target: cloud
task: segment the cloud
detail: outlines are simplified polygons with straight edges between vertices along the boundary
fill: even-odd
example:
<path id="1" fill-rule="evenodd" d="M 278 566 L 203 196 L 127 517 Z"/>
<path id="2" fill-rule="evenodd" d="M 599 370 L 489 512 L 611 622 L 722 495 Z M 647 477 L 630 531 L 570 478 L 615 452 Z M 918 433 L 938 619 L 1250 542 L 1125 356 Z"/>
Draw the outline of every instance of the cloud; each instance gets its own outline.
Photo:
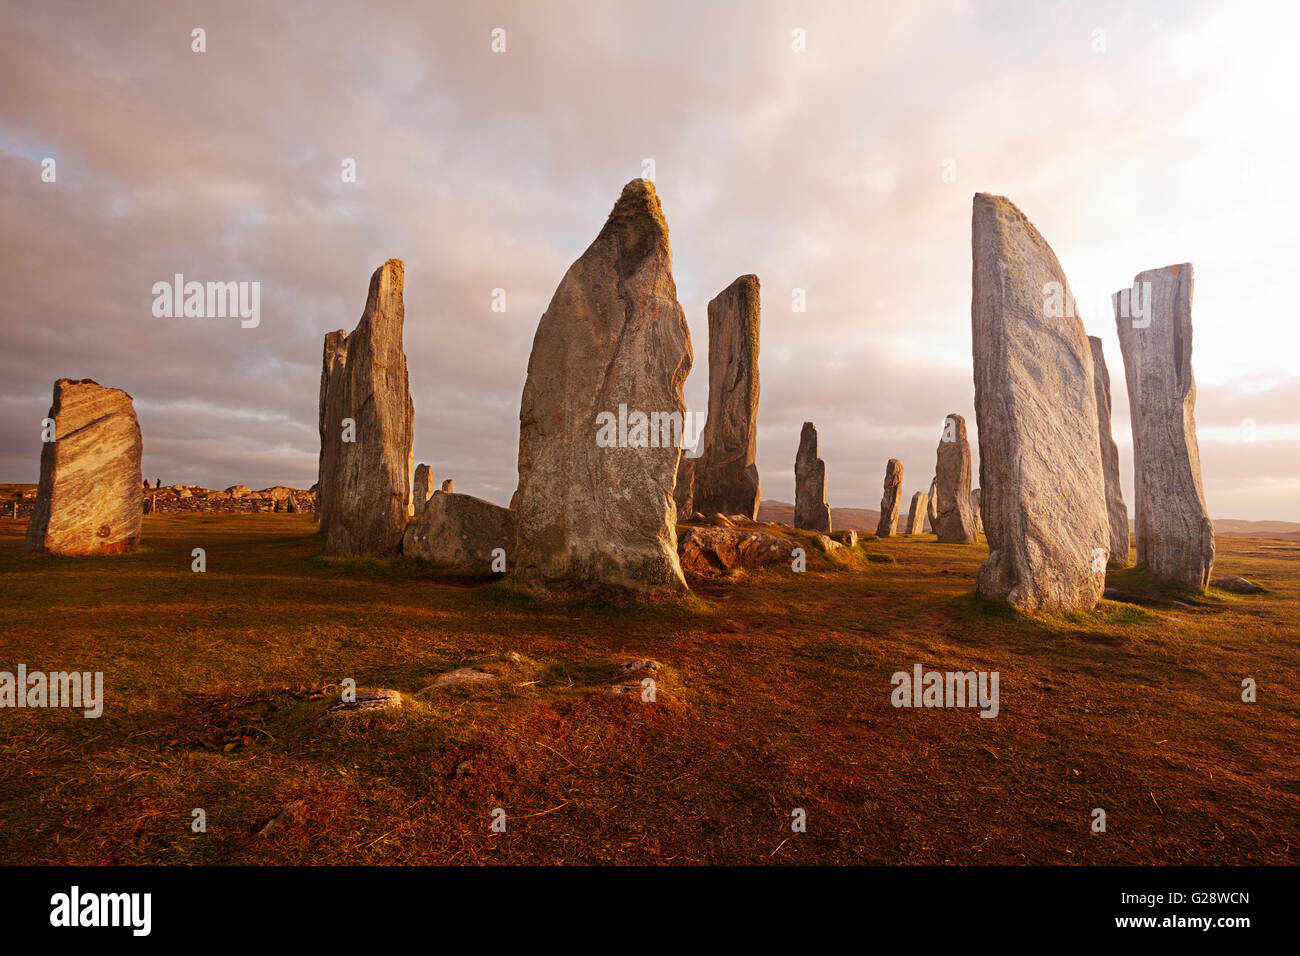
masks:
<path id="1" fill-rule="evenodd" d="M 1294 361 L 1300 335 L 1288 317 L 1297 292 L 1296 191 L 1283 188 L 1296 131 L 1256 119 L 1262 98 L 1297 84 L 1287 9 L 1204 5 L 753 4 L 693 3 L 283 4 L 29 4 L 9 11 L 0 44 L 7 82 L 0 85 L 0 320 L 0 479 L 36 480 L 40 429 L 55 377 L 91 377 L 134 395 L 145 435 L 145 471 L 172 482 L 310 485 L 315 477 L 321 336 L 358 321 L 371 271 L 391 255 L 406 261 L 406 345 L 416 412 L 416 457 L 465 491 L 505 503 L 514 489 L 518 404 L 535 326 L 565 270 L 595 236 L 620 189 L 651 158 L 672 234 L 675 277 L 697 352 L 686 395 L 692 409 L 707 405 L 707 302 L 739 274 L 758 273 L 763 293 L 759 461 L 766 496 L 790 499 L 799 424 L 817 422 L 834 505 L 876 507 L 886 459 L 903 459 L 907 491 L 928 487 L 944 414 L 964 413 L 975 438 L 970 350 L 970 195 L 977 190 L 1009 194 L 1055 246 L 1093 331 L 1105 339 L 1116 396 L 1115 433 L 1130 471 L 1123 373 L 1105 298 L 1144 268 L 1191 259 L 1197 266 L 1195 362 L 1206 489 L 1214 516 L 1299 520 Z M 192 279 L 261 282 L 263 324 L 247 331 L 230 321 L 153 319 L 150 286 L 179 272 Z M 1236 440 L 1245 417 L 1258 424 L 1249 450 Z M 40 160 L 57 159 L 57 183 L 41 182 Z M 190 52 L 192 28 L 206 29 L 207 53 Z M 492 28 L 506 29 L 507 53 L 490 52 Z M 356 160 L 357 183 L 341 182 L 343 160 Z M 793 29 L 806 31 L 807 53 L 790 49 Z M 507 312 L 490 310 L 496 288 L 507 290 Z M 956 183 L 940 178 L 944 159 L 956 162 Z M 804 290 L 807 312 L 792 311 L 793 289 Z"/>

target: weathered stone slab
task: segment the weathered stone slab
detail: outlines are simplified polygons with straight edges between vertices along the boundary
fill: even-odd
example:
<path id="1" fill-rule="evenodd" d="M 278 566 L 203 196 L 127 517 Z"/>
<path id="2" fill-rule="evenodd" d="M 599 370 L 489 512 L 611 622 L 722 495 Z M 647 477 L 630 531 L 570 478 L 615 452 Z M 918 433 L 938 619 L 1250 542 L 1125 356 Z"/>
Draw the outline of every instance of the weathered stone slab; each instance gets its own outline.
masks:
<path id="1" fill-rule="evenodd" d="M 1062 268 L 1048 244 L 1011 201 L 979 193 L 974 200 L 972 227 L 973 263 L 972 330 L 976 411 L 979 430 L 981 506 L 990 553 L 977 574 L 977 592 L 1027 611 L 1091 609 L 1102 596 L 1109 543 L 1091 352 Z M 970 483 L 961 486 L 968 500 Z"/>
<path id="2" fill-rule="evenodd" d="M 971 461 L 965 421 L 962 416 L 952 412 L 945 420 L 944 429 L 937 447 L 936 464 L 936 494 L 938 501 L 936 507 L 935 530 L 940 542 L 975 542 L 977 534 L 975 519 L 970 499 Z"/>
<path id="3" fill-rule="evenodd" d="M 681 564 L 686 572 L 698 575 L 706 575 L 738 568 L 752 569 L 772 564 L 791 561 L 795 544 L 788 539 L 760 532 L 718 527 L 692 527 L 682 534 L 679 544 Z"/>
<path id="4" fill-rule="evenodd" d="M 324 376 L 325 405 L 318 513 L 328 552 L 386 557 L 399 551 L 410 512 L 413 409 L 402 342 L 404 318 L 403 294 L 404 268 L 400 260 L 390 259 L 372 275 L 365 310 L 357 327 L 345 337 L 346 356 L 330 360 L 331 341 L 327 335 Z"/>
<path id="5" fill-rule="evenodd" d="M 684 521 L 689 520 L 696 510 L 694 503 L 694 482 L 696 471 L 697 458 L 688 457 L 684 452 L 679 461 L 674 488 L 674 499 L 678 521 Z"/>
<path id="6" fill-rule="evenodd" d="M 695 506 L 706 512 L 741 514 L 753 521 L 756 516 L 762 491 L 756 463 L 757 416 L 759 399 L 759 353 L 760 293 L 757 275 L 741 276 L 708 304 L 709 332 L 709 405 L 695 481 Z"/>
<path id="7" fill-rule="evenodd" d="M 420 514 L 407 526 L 402 545 L 403 553 L 441 564 L 486 564 L 491 563 L 494 549 L 502 548 L 508 557 L 516 537 L 515 514 L 510 510 L 469 495 L 439 492 L 429 498 Z"/>
<path id="8" fill-rule="evenodd" d="M 1098 425 L 1105 494 L 1105 502 L 1110 533 L 1109 560 L 1121 564 L 1128 563 L 1130 544 L 1128 512 L 1123 497 L 1121 484 L 1118 447 L 1114 439 L 1111 425 L 1112 403 L 1109 373 L 1105 360 L 1102 340 L 1098 337 L 1088 336 L 1094 371 L 1094 388 L 1098 412 Z"/>
<path id="9" fill-rule="evenodd" d="M 627 184 L 599 236 L 565 274 L 537 328 L 521 403 L 516 570 L 522 583 L 619 587 L 641 592 L 679 592 L 687 588 L 677 555 L 674 491 L 685 426 L 682 387 L 692 361 L 689 332 L 673 283 L 668 231 L 653 184 L 639 179 Z"/>
<path id="10" fill-rule="evenodd" d="M 901 505 L 903 470 L 901 461 L 891 458 L 887 464 L 883 484 L 883 488 L 877 532 L 877 537 L 888 537 L 896 534 Z"/>
<path id="11" fill-rule="evenodd" d="M 794 513 L 794 523 L 797 528 L 828 533 L 832 530 L 829 507 L 826 498 L 825 463 L 819 456 L 819 440 L 815 425 L 811 422 L 804 422 L 802 428 L 800 442 L 795 462 L 796 497 Z"/>
<path id="12" fill-rule="evenodd" d="M 912 535 L 923 534 L 926 515 L 928 509 L 929 497 L 927 493 L 917 491 L 913 496 L 911 500 L 907 522 L 907 534 Z"/>
<path id="13" fill-rule="evenodd" d="M 1145 563 L 1157 577 L 1195 588 L 1204 588 L 1211 577 L 1214 555 L 1214 535 L 1204 498 L 1194 416 L 1196 389 L 1191 365 L 1193 270 L 1190 262 L 1142 272 L 1134 280 L 1134 289 L 1117 293 L 1113 298 L 1129 396 L 1134 445 L 1135 479 L 1135 527 L 1138 563 Z"/>
<path id="14" fill-rule="evenodd" d="M 122 390 L 105 387 L 91 380 L 60 379 L 55 383 L 48 418 L 53 421 L 53 440 L 42 443 L 39 486 L 26 533 L 26 552 L 71 555 L 115 554 L 136 549 L 140 537 L 144 500 L 141 467 L 142 439 L 131 396 Z"/>

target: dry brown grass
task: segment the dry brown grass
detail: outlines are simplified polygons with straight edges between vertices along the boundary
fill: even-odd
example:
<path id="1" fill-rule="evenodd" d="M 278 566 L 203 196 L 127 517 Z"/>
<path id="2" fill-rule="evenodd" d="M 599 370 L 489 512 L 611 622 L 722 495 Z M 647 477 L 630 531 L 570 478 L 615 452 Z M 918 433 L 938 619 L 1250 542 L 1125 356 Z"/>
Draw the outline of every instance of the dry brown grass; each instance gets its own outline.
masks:
<path id="1" fill-rule="evenodd" d="M 1136 603 L 1105 602 L 1093 613 L 1029 618 L 974 599 L 970 589 L 984 546 L 938 545 L 931 536 L 868 541 L 842 566 L 812 557 L 806 575 L 771 570 L 734 584 L 702 584 L 691 601 L 654 605 L 592 597 L 539 600 L 507 586 L 405 560 L 388 563 L 324 559 L 309 516 L 146 516 L 143 552 L 109 559 L 23 558 L 23 521 L 0 520 L 0 668 L 103 670 L 108 703 L 100 720 L 58 711 L 0 711 L 0 861 L 42 863 L 1296 863 L 1300 833 L 1300 600 L 1300 542 L 1220 537 L 1217 574 L 1242 574 L 1271 589 L 1264 596 L 1178 595 L 1129 570 L 1112 578 Z M 889 704 L 890 674 L 919 662 L 927 669 L 1000 671 L 1001 715 L 988 721 L 972 710 L 896 710 Z M 315 720 L 344 677 L 413 694 L 439 672 L 470 663 L 501 672 L 498 682 L 451 688 L 392 713 L 323 722 Z M 665 662 L 657 704 L 604 697 L 617 660 L 638 655 Z M 304 809 L 271 839 L 254 835 L 284 805 L 301 798 Z M 207 548 L 207 574 L 190 573 L 191 548 Z M 1107 809 L 1108 833 L 1090 833 L 1091 808 Z M 807 810 L 808 833 L 790 833 L 791 808 Z M 1240 681 L 1258 681 L 1259 703 L 1241 703 Z M 208 833 L 190 832 L 191 809 L 207 810 Z M 507 810 L 507 833 L 489 832 L 492 808 Z M 499 662 L 508 649 L 526 656 L 518 669 Z"/>

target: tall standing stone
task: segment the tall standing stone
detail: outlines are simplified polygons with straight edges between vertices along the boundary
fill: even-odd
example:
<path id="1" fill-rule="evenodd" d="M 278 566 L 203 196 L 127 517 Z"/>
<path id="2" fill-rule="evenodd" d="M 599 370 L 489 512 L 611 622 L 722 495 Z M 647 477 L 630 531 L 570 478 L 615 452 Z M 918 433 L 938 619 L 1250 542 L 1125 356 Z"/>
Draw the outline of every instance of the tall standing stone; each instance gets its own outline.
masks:
<path id="1" fill-rule="evenodd" d="M 813 422 L 804 422 L 802 428 L 800 442 L 795 462 L 796 497 L 794 512 L 795 528 L 831 533 L 830 513 L 826 498 L 825 463 L 819 456 L 819 437 Z"/>
<path id="2" fill-rule="evenodd" d="M 141 466 L 142 440 L 131 397 L 122 390 L 104 387 L 91 380 L 60 379 L 55 383 L 48 417 L 53 423 L 53 433 L 42 447 L 38 490 L 27 530 L 25 548 L 28 552 L 67 555 L 111 554 L 135 550 L 140 536 L 144 501 Z"/>
<path id="3" fill-rule="evenodd" d="M 329 366 L 330 341 L 327 335 L 323 393 L 325 397 L 318 510 L 328 552 L 386 557 L 399 552 L 410 509 L 414 413 L 402 343 L 404 319 L 403 293 L 404 267 L 400 260 L 390 259 L 372 274 L 365 310 L 356 328 L 336 344 L 345 351 Z"/>
<path id="4" fill-rule="evenodd" d="M 932 479 L 927 497 L 926 514 L 927 529 L 932 532 L 935 531 L 937 519 L 938 495 L 938 480 L 936 475 Z"/>
<path id="5" fill-rule="evenodd" d="M 978 593 L 1028 611 L 1092 609 L 1103 594 L 1109 541 L 1091 352 L 1064 273 L 1052 249 L 1024 215 L 1006 198 L 976 194 L 972 222 L 973 268 L 972 327 L 976 413 L 979 430 L 981 505 L 989 552 L 977 575 Z"/>
<path id="6" fill-rule="evenodd" d="M 1190 262 L 1139 273 L 1132 289 L 1117 293 L 1113 300 L 1129 395 L 1134 445 L 1137 561 L 1145 563 L 1157 577 L 1194 588 L 1204 588 L 1210 580 L 1215 550 L 1212 524 L 1205 504 L 1194 416 L 1196 389 L 1191 365 L 1193 270 Z"/>
<path id="7" fill-rule="evenodd" d="M 564 276 L 537 328 L 520 408 L 519 474 L 515 572 L 525 584 L 570 583 L 587 586 L 608 585 L 643 592 L 686 590 L 677 550 L 674 495 L 686 410 L 682 388 L 692 362 L 689 330 L 676 296 L 668 231 L 653 184 L 640 178 L 626 185 L 599 235 Z"/>
<path id="8" fill-rule="evenodd" d="M 433 491 L 433 473 L 431 467 L 427 464 L 423 463 L 414 468 L 412 480 L 412 504 L 414 516 L 418 517 L 423 511 Z"/>
<path id="9" fill-rule="evenodd" d="M 924 532 L 925 519 L 929 500 L 926 492 L 914 492 L 911 500 L 907 522 L 907 534 L 912 535 L 917 535 Z"/>
<path id="10" fill-rule="evenodd" d="M 974 515 L 970 499 L 971 477 L 971 461 L 965 419 L 953 412 L 946 417 L 936 456 L 936 494 L 938 501 L 935 507 L 935 531 L 940 542 L 975 542 L 977 534 Z"/>
<path id="11" fill-rule="evenodd" d="M 1128 512 L 1123 497 L 1119 469 L 1119 455 L 1111 425 L 1112 403 L 1110 381 L 1101 338 L 1089 335 L 1094 372 L 1094 388 L 1097 405 L 1100 447 L 1105 493 L 1105 502 L 1110 532 L 1109 559 L 1126 565 L 1130 549 Z"/>
<path id="12" fill-rule="evenodd" d="M 978 487 L 971 491 L 971 506 L 975 521 L 977 534 L 983 532 L 983 527 L 981 505 L 981 491 Z"/>
<path id="13" fill-rule="evenodd" d="M 696 467 L 694 491 L 695 507 L 704 513 L 739 514 L 754 520 L 762 493 L 756 462 L 756 443 L 759 390 L 758 356 L 759 352 L 760 303 L 759 279 L 754 275 L 741 276 L 709 303 L 709 401 L 701 456 Z"/>
<path id="14" fill-rule="evenodd" d="M 325 489 L 320 487 L 320 478 L 325 472 L 326 449 L 329 444 L 326 434 L 326 420 L 331 382 L 337 388 L 342 379 L 341 369 L 346 362 L 347 352 L 347 332 L 341 329 L 327 333 L 324 337 L 318 411 L 320 443 L 316 505 L 314 519 L 319 523 L 325 509 L 323 504 Z"/>
<path id="15" fill-rule="evenodd" d="M 903 467 L 901 461 L 891 458 L 887 464 L 883 484 L 883 495 L 881 501 L 877 535 L 883 537 L 893 536 L 896 532 L 901 506 Z"/>

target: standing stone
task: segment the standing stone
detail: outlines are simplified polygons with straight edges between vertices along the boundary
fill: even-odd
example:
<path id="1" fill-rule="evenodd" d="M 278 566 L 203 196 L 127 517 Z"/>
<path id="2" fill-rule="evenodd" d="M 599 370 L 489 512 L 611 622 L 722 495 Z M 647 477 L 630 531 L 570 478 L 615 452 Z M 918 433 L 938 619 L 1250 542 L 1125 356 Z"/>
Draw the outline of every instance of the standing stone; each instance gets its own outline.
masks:
<path id="1" fill-rule="evenodd" d="M 1101 338 L 1089 335 L 1094 371 L 1094 388 L 1097 405 L 1100 446 L 1105 492 L 1105 502 L 1110 532 L 1109 559 L 1121 564 L 1127 564 L 1130 547 L 1128 512 L 1123 498 L 1119 469 L 1119 455 L 1111 425 L 1112 402 L 1109 376 Z"/>
<path id="2" fill-rule="evenodd" d="M 974 543 L 977 534 L 974 515 L 970 499 L 971 465 L 965 420 L 962 416 L 952 412 L 945 420 L 944 429 L 937 449 L 936 464 L 936 494 L 939 500 L 936 506 L 935 530 L 940 542 Z"/>
<path id="3" fill-rule="evenodd" d="M 981 491 L 978 487 L 971 491 L 971 505 L 975 520 L 977 533 L 983 533 L 984 529 L 983 527 L 981 505 Z"/>
<path id="4" fill-rule="evenodd" d="M 977 574 L 977 592 L 1027 611 L 1092 609 L 1103 594 L 1109 540 L 1091 351 L 1060 263 L 1048 244 L 1021 212 L 1007 199 L 978 193 L 974 198 L 972 226 L 973 264 L 972 331 L 976 411 L 980 440 L 982 509 L 990 553 Z"/>
<path id="5" fill-rule="evenodd" d="M 441 484 L 440 489 L 443 493 L 450 494 L 454 493 L 454 479 L 445 479 Z"/>
<path id="6" fill-rule="evenodd" d="M 891 458 L 887 464 L 884 480 L 877 533 L 877 537 L 889 537 L 896 533 L 901 504 L 903 469 L 901 461 Z"/>
<path id="7" fill-rule="evenodd" d="M 327 552 L 379 556 L 395 555 L 400 548 L 410 510 L 413 409 L 402 341 L 404 318 L 403 295 L 404 267 L 400 260 L 390 259 L 373 273 L 364 314 L 354 331 L 335 342 L 335 349 L 346 348 L 329 366 L 331 336 L 326 336 L 324 380 L 325 411 L 322 420 L 322 448 L 318 512 Z"/>
<path id="8" fill-rule="evenodd" d="M 144 506 L 143 483 L 141 471 L 142 439 L 131 396 L 121 390 L 104 387 L 91 380 L 60 379 L 55 383 L 48 418 L 54 422 L 53 440 L 43 443 L 38 491 L 27 529 L 25 547 L 28 552 L 67 555 L 111 554 L 135 550 L 139 540 Z"/>
<path id="9" fill-rule="evenodd" d="M 695 506 L 705 513 L 741 514 L 752 521 L 756 517 L 762 492 L 756 462 L 757 415 L 759 398 L 759 375 L 758 368 L 760 313 L 759 279 L 754 275 L 741 276 L 708 304 L 709 332 L 709 396 L 708 413 L 702 439 L 703 449 L 695 474 Z"/>
<path id="10" fill-rule="evenodd" d="M 1128 389 L 1134 442 L 1137 561 L 1146 564 L 1157 577 L 1202 590 L 1210 580 L 1215 550 L 1213 528 L 1205 505 L 1194 416 L 1196 389 L 1191 366 L 1193 270 L 1190 262 L 1139 273 L 1133 284 L 1145 302 L 1131 302 L 1133 291 L 1118 292 L 1113 300 Z"/>
<path id="11" fill-rule="evenodd" d="M 805 422 L 802 427 L 800 443 L 795 462 L 796 497 L 794 513 L 795 528 L 817 531 L 829 534 L 831 530 L 830 512 L 826 500 L 825 463 L 819 456 L 819 437 L 813 422 Z"/>
<path id="12" fill-rule="evenodd" d="M 412 497 L 414 516 L 418 517 L 423 511 L 432 493 L 433 474 L 431 467 L 423 463 L 414 468 L 412 482 Z"/>
<path id="13" fill-rule="evenodd" d="M 327 439 L 326 430 L 326 419 L 331 383 L 335 383 L 335 388 L 342 380 L 341 370 L 347 359 L 347 334 L 344 329 L 327 333 L 324 337 L 318 411 L 320 442 L 320 450 L 318 458 L 318 486 L 326 468 L 326 450 L 330 443 Z M 319 524 L 324 508 L 324 489 L 317 488 L 315 519 Z"/>
<path id="14" fill-rule="evenodd" d="M 677 553 L 674 494 L 686 409 L 681 388 L 692 364 L 689 330 L 676 296 L 668 231 L 653 184 L 639 178 L 626 186 L 598 236 L 564 276 L 537 328 L 521 403 L 516 571 L 523 583 L 571 583 L 586 586 L 615 586 L 644 593 L 687 589 Z"/>
<path id="15" fill-rule="evenodd" d="M 689 520 L 695 512 L 694 501 L 694 488 L 697 458 L 690 457 L 684 451 L 679 461 L 674 489 L 674 498 L 678 522 Z"/>
<path id="16" fill-rule="evenodd" d="M 938 493 L 938 484 L 937 475 L 932 478 L 931 485 L 927 496 L 926 519 L 926 526 L 928 531 L 934 532 L 937 519 Z"/>
<path id="17" fill-rule="evenodd" d="M 926 493 L 917 491 L 912 497 L 909 510 L 907 525 L 909 535 L 917 535 L 923 533 L 929 498 Z"/>

